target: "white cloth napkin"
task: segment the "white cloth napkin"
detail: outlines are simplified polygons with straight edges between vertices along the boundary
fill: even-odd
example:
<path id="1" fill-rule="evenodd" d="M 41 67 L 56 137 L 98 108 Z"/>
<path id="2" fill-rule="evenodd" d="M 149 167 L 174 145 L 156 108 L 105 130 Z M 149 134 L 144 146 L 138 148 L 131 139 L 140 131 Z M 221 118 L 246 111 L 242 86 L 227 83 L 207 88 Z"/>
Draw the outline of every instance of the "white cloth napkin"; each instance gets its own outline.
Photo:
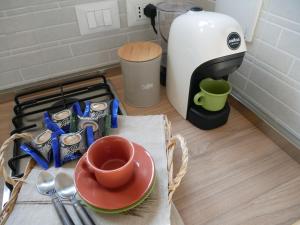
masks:
<path id="1" fill-rule="evenodd" d="M 156 173 L 156 186 L 153 193 L 150 196 L 143 204 L 135 209 L 129 214 L 111 215 L 95 213 L 91 210 L 88 210 L 97 225 L 171 225 L 171 220 L 170 213 L 171 207 L 168 201 L 168 177 L 166 151 L 164 120 L 162 115 L 156 116 L 120 116 L 118 120 L 119 127 L 116 129 L 112 129 L 111 134 L 117 134 L 127 138 L 132 141 L 144 146 L 146 150 L 150 153 L 154 160 Z M 36 180 L 41 168 L 35 167 L 29 175 L 20 192 L 17 203 L 7 222 L 10 225 L 57 225 L 61 224 L 53 206 L 51 205 L 49 196 L 40 195 L 37 191 L 35 185 Z M 60 168 L 55 168 L 51 167 L 48 171 L 54 175 L 60 172 L 66 172 L 73 176 L 73 169 L 77 162 L 73 162 L 67 164 Z M 80 221 L 71 205 L 66 205 L 67 210 L 76 224 L 81 224 Z M 175 214 L 172 220 L 172 225 L 183 224 L 176 210 L 172 209 Z"/>

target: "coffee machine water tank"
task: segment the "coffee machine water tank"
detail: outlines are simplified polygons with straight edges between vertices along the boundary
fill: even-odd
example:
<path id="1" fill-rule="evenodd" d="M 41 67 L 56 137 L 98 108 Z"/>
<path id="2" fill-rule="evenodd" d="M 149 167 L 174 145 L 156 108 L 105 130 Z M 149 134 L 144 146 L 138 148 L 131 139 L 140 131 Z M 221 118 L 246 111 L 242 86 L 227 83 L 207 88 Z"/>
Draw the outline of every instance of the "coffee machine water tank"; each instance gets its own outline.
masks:
<path id="1" fill-rule="evenodd" d="M 236 20 L 226 15 L 213 12 L 200 11 L 197 7 L 176 18 L 171 25 L 169 37 L 168 48 L 167 77 L 167 95 L 170 102 L 183 118 L 187 118 L 188 105 L 191 80 L 192 75 L 196 69 L 208 62 L 220 59 L 219 61 L 225 60 L 230 59 L 232 55 L 238 55 L 246 51 L 246 47 L 241 27 Z M 214 74 L 206 74 L 206 76 L 219 79 L 221 77 L 214 77 Z M 231 65 L 234 70 L 239 67 L 241 62 L 237 65 Z M 217 67 L 222 69 L 222 66 Z"/>

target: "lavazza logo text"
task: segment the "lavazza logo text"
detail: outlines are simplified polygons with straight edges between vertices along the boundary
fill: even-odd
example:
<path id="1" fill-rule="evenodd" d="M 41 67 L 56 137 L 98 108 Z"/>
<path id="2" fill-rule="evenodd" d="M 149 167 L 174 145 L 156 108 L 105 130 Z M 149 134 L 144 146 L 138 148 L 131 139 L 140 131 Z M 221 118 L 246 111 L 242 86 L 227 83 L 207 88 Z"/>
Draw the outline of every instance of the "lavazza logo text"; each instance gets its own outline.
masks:
<path id="1" fill-rule="evenodd" d="M 233 32 L 229 34 L 227 38 L 227 43 L 228 47 L 232 50 L 234 50 L 238 49 L 241 43 L 241 39 L 239 34 L 235 32 Z"/>
<path id="2" fill-rule="evenodd" d="M 234 42 L 239 42 L 240 40 L 240 38 L 234 38 L 229 40 L 229 44 L 233 43 Z"/>

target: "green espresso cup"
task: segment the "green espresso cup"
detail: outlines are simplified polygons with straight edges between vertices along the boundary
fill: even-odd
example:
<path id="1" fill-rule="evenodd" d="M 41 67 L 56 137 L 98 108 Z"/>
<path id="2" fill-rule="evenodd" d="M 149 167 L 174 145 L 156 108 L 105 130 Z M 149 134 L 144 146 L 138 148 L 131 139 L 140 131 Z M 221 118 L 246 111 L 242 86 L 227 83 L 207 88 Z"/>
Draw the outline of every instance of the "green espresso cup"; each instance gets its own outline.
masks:
<path id="1" fill-rule="evenodd" d="M 228 82 L 222 79 L 220 80 L 215 80 L 210 78 L 206 78 L 201 81 L 199 85 L 201 91 L 194 96 L 194 103 L 197 105 L 201 106 L 205 109 L 209 111 L 218 111 L 224 108 L 227 98 L 230 93 L 232 88 Z"/>

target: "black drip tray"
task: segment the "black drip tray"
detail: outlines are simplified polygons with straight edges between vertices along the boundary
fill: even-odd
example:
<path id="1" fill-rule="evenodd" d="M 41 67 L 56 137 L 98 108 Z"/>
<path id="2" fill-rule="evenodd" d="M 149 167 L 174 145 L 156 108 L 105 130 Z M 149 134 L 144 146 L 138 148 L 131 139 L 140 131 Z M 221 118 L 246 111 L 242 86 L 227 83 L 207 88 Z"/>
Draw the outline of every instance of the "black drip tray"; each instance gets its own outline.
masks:
<path id="1" fill-rule="evenodd" d="M 197 106 L 193 104 L 189 109 L 187 115 L 187 120 L 197 127 L 204 130 L 208 130 L 216 128 L 223 125 L 227 122 L 230 111 L 230 107 L 228 102 L 227 102 L 222 110 L 215 112 L 208 111 L 204 109 L 200 106 Z"/>

